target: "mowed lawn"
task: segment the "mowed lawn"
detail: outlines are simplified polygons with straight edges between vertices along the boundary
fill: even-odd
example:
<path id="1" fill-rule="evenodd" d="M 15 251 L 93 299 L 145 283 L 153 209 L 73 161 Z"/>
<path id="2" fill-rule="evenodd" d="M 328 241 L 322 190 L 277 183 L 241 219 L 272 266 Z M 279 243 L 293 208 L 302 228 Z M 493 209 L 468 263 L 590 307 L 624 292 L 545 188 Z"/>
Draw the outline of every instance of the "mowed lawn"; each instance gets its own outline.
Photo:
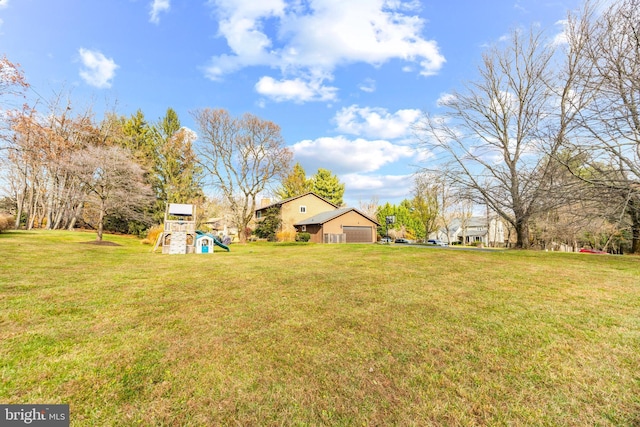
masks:
<path id="1" fill-rule="evenodd" d="M 0 403 L 69 403 L 72 425 L 164 425 L 169 426 L 252 425 L 463 425 L 640 425 L 640 259 L 636 257 L 509 251 L 482 252 L 378 245 L 295 245 L 264 244 L 232 245 L 230 254 L 162 256 L 130 237 L 105 236 L 122 246 L 101 246 L 83 243 L 94 239 L 93 234 L 37 231 L 0 233 Z"/>

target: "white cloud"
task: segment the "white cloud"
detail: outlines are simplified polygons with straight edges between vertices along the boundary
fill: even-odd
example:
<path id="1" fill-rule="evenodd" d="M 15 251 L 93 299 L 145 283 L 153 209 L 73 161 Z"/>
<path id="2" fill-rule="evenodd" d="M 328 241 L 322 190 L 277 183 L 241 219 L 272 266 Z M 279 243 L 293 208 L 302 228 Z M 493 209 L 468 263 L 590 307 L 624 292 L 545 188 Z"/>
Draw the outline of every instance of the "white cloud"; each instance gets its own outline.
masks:
<path id="1" fill-rule="evenodd" d="M 515 10 L 525 14 L 529 14 L 529 10 L 525 8 L 520 0 L 517 0 L 513 6 Z"/>
<path id="2" fill-rule="evenodd" d="M 393 183 L 393 187 L 397 189 L 401 187 L 400 193 L 404 193 L 407 190 L 405 186 L 408 179 L 410 179 L 411 175 L 366 175 L 354 173 L 352 174 L 348 174 L 342 175 L 342 179 L 348 184 L 348 188 L 355 191 L 366 190 L 370 191 L 383 189 Z"/>
<path id="3" fill-rule="evenodd" d="M 119 66 L 115 63 L 113 59 L 105 57 L 105 55 L 98 51 L 91 50 L 80 48 L 79 52 L 82 64 L 85 68 L 80 70 L 80 77 L 88 84 L 100 88 L 107 88 L 111 87 L 111 81 L 115 75 L 115 71 Z"/>
<path id="4" fill-rule="evenodd" d="M 277 81 L 271 77 L 266 76 L 261 78 L 255 86 L 257 92 L 272 99 L 279 102 L 284 101 L 292 101 L 298 103 L 313 101 L 332 101 L 336 99 L 337 88 L 322 85 L 322 80 L 310 81 L 305 81 L 299 78 L 291 80 L 283 80 Z"/>
<path id="5" fill-rule="evenodd" d="M 310 80 L 310 76 L 331 79 L 335 68 L 352 63 L 364 63 L 379 66 L 393 59 L 398 59 L 417 66 L 421 75 L 427 76 L 437 73 L 445 61 L 435 41 L 423 38 L 424 19 L 412 13 L 419 5 L 418 1 L 388 0 L 352 0 L 348 1 L 316 0 L 305 2 L 298 0 L 209 0 L 219 20 L 219 36 L 226 38 L 230 53 L 212 57 L 205 73 L 208 78 L 217 80 L 244 67 L 265 66 L 280 69 L 284 80 Z"/>
<path id="6" fill-rule="evenodd" d="M 410 197 L 411 187 L 413 180 L 412 175 L 366 175 L 354 173 L 340 176 L 340 180 L 345 184 L 345 199 L 349 204 L 357 206 L 357 201 L 364 200 L 370 200 L 374 197 L 395 203 L 405 198 Z"/>
<path id="7" fill-rule="evenodd" d="M 416 152 L 408 146 L 396 145 L 384 140 L 367 140 L 361 139 L 351 140 L 341 136 L 337 137 L 324 137 L 313 140 L 305 140 L 297 143 L 292 146 L 295 158 L 303 164 L 326 168 L 338 173 L 363 173 L 376 171 L 385 165 L 398 161 L 404 158 L 412 158 Z"/>
<path id="8" fill-rule="evenodd" d="M 448 93 L 444 93 L 439 96 L 439 97 L 436 102 L 437 107 L 445 107 L 449 105 L 452 102 L 456 100 L 456 96 L 452 94 Z"/>
<path id="9" fill-rule="evenodd" d="M 359 107 L 355 105 L 340 109 L 337 113 L 334 120 L 337 122 L 337 130 L 344 133 L 360 136 L 376 138 L 391 139 L 401 138 L 410 136 L 412 132 L 412 127 L 419 119 L 421 115 L 421 111 L 416 109 L 405 109 L 390 113 L 384 108 Z"/>
<path id="10" fill-rule="evenodd" d="M 359 89 L 365 92 L 370 93 L 375 92 L 376 88 L 376 84 L 375 80 L 368 78 L 367 78 L 359 85 Z"/>
<path id="11" fill-rule="evenodd" d="M 568 44 L 568 38 L 566 32 L 567 26 L 570 22 L 567 20 L 561 20 L 556 22 L 556 26 L 559 26 L 563 29 L 553 37 L 552 41 L 552 45 L 556 46 Z"/>
<path id="12" fill-rule="evenodd" d="M 153 0 L 151 5 L 150 18 L 150 22 L 157 24 L 160 22 L 159 14 L 163 12 L 167 12 L 170 8 L 170 0 Z"/>
<path id="13" fill-rule="evenodd" d="M 9 3 L 9 0 L 0 0 L 0 9 L 8 7 Z"/>

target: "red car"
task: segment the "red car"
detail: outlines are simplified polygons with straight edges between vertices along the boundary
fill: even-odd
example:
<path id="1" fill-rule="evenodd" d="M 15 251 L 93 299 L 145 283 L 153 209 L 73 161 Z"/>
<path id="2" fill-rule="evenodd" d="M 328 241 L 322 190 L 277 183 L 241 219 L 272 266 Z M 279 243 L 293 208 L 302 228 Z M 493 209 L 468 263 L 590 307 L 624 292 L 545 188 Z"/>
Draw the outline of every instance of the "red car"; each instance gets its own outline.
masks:
<path id="1" fill-rule="evenodd" d="M 608 253 L 603 251 L 587 248 L 582 248 L 578 251 L 581 253 L 601 254 L 606 254 Z"/>

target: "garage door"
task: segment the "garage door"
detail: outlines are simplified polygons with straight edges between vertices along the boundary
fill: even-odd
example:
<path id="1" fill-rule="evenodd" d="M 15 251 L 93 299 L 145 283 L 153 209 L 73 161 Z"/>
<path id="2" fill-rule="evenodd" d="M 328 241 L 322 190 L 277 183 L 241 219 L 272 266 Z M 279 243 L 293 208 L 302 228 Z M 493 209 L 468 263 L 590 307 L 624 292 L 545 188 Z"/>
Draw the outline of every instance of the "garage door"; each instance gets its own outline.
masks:
<path id="1" fill-rule="evenodd" d="M 372 243 L 372 228 L 364 226 L 343 226 L 343 232 L 346 236 L 346 243 Z"/>

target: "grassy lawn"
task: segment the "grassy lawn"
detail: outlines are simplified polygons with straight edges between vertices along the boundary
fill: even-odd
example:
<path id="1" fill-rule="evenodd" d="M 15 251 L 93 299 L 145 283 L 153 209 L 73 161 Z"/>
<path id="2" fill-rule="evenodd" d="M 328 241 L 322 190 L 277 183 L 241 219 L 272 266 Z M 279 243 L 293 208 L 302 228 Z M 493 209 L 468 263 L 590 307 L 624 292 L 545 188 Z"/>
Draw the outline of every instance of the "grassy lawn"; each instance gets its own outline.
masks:
<path id="1" fill-rule="evenodd" d="M 121 246 L 81 244 L 94 238 L 93 234 L 61 232 L 11 232 L 0 235 L 0 403 L 70 403 L 72 425 L 466 425 L 640 425 L 640 258 L 626 257 L 510 251 L 483 252 L 377 245 L 289 245 L 267 244 L 232 245 L 230 253 L 217 251 L 212 255 L 171 256 L 154 253 L 131 237 L 105 236 Z"/>

